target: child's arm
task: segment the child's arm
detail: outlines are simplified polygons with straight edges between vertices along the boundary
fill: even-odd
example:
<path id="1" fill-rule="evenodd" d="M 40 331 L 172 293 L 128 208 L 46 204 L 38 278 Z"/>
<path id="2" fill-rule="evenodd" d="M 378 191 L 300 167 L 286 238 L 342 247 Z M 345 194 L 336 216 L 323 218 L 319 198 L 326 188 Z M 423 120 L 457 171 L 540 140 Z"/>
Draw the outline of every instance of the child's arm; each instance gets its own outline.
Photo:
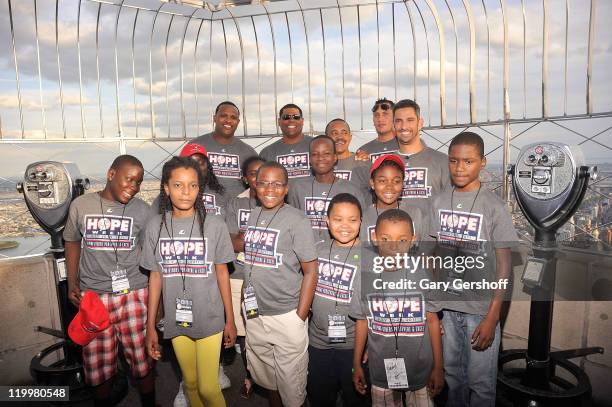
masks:
<path id="1" fill-rule="evenodd" d="M 355 344 L 353 360 L 353 373 L 352 378 L 354 386 L 357 392 L 361 394 L 365 394 L 367 389 L 367 384 L 363 368 L 361 367 L 362 359 L 367 340 L 368 330 L 367 321 L 364 319 L 357 319 L 355 326 Z"/>
<path id="2" fill-rule="evenodd" d="M 159 306 L 162 288 L 161 273 L 158 271 L 151 270 L 149 278 L 147 319 L 146 340 L 146 348 L 149 355 L 152 359 L 159 360 L 161 357 L 161 348 L 159 344 L 155 323 L 156 323 L 156 316 Z"/>
<path id="3" fill-rule="evenodd" d="M 230 280 L 227 264 L 222 263 L 220 264 L 215 264 L 216 276 L 224 308 L 226 323 L 224 329 L 224 347 L 227 349 L 233 346 L 235 343 L 237 335 L 237 331 L 234 319 L 232 304 Z"/>
<path id="4" fill-rule="evenodd" d="M 65 241 L 65 253 L 68 287 L 68 296 L 71 303 L 77 307 L 79 307 L 81 299 L 80 290 L 78 280 L 79 263 L 81 250 L 81 241 Z"/>
<path id="5" fill-rule="evenodd" d="M 480 351 L 486 350 L 491 344 L 495 337 L 495 331 L 500 315 L 501 307 L 504 299 L 505 289 L 496 289 L 490 303 L 488 311 L 486 316 L 477 327 L 472 335 L 471 340 L 474 349 Z M 510 274 L 511 258 L 511 248 L 495 248 L 496 262 L 496 280 L 508 279 Z"/>
<path id="6" fill-rule="evenodd" d="M 243 251 L 244 249 L 244 232 L 240 231 L 237 233 L 230 233 L 230 237 L 232 242 L 233 250 L 235 253 L 239 253 Z"/>
<path id="7" fill-rule="evenodd" d="M 442 350 L 441 325 L 436 312 L 427 312 L 427 325 L 431 341 L 434 364 L 427 386 L 430 397 L 433 397 L 440 393 L 444 386 L 443 357 Z"/>
<path id="8" fill-rule="evenodd" d="M 311 308 L 318 277 L 318 262 L 316 259 L 308 262 L 300 262 L 304 277 L 301 284 L 300 295 L 297 311 L 298 316 L 305 321 Z"/>

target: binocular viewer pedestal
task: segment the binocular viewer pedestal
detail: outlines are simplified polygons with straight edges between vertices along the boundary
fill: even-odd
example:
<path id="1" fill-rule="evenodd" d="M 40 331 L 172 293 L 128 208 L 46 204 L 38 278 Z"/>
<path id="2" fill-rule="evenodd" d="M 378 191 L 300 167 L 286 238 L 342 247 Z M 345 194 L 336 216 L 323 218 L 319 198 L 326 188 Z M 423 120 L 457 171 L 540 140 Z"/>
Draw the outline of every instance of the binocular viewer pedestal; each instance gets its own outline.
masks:
<path id="1" fill-rule="evenodd" d="M 550 352 L 556 272 L 556 231 L 568 221 L 578 208 L 586 192 L 589 179 L 597 179 L 597 167 L 585 167 L 582 153 L 579 149 L 559 143 L 536 143 L 524 147 L 519 154 L 517 164 L 508 167 L 508 173 L 512 178 L 513 190 L 519 207 L 535 231 L 532 257 L 528 258 L 521 280 L 527 292 L 531 295 L 528 343 L 527 349 L 514 349 L 503 351 L 499 357 L 498 381 L 503 391 L 519 406 L 571 406 L 590 405 L 591 387 L 589 378 L 581 368 L 568 360 L 604 352 L 602 347 L 593 347 Z"/>

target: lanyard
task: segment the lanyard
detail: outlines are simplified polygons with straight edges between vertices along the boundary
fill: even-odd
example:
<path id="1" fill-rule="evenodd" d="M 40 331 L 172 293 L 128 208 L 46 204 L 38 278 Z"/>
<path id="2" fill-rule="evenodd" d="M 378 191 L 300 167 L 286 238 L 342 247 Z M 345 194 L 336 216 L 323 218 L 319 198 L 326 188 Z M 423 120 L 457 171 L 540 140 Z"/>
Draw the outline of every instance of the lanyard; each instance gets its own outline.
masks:
<path id="1" fill-rule="evenodd" d="M 400 314 L 400 318 L 396 331 L 395 325 L 392 321 L 387 305 L 387 300 L 384 288 L 385 287 L 384 280 L 384 276 L 385 270 L 381 275 L 381 279 L 383 284 L 382 286 L 383 300 L 383 304 L 391 325 L 395 339 L 395 357 L 398 358 L 398 343 L 399 331 L 401 327 L 403 316 L 403 309 Z M 406 285 L 404 284 L 403 296 L 403 300 L 406 301 Z M 407 281 L 407 270 L 405 267 L 405 281 Z"/>
<path id="2" fill-rule="evenodd" d="M 118 269 L 119 264 L 118 253 L 118 247 L 114 244 L 112 239 L 110 236 L 110 220 L 108 224 L 106 223 L 107 219 L 105 218 L 104 213 L 101 194 L 99 196 L 100 210 L 105 226 L 109 225 L 109 229 L 106 235 L 113 249 L 115 255 L 116 265 Z M 122 214 L 120 219 L 120 223 L 122 223 L 124 219 L 124 216 L 127 204 L 124 204 Z"/>
<path id="3" fill-rule="evenodd" d="M 272 222 L 280 210 L 284 205 L 285 204 L 281 204 L 276 210 L 265 228 L 263 232 L 263 234 L 265 234 L 272 223 Z M 253 260 L 251 260 L 249 269 L 249 279 L 248 277 L 249 284 L 251 284 L 251 280 L 253 267 Z M 256 220 L 255 223 L 255 228 L 257 228 L 261 214 L 264 212 L 263 208 L 262 208 L 258 215 Z M 245 261 L 246 259 L 246 255 L 247 251 L 245 246 Z M 256 249 L 255 254 L 259 253 L 259 249 Z M 250 219 L 250 214 L 249 217 Z"/>
<path id="4" fill-rule="evenodd" d="M 327 195 L 323 196 L 323 199 L 327 199 L 330 195 L 332 189 L 336 181 L 337 177 L 334 176 L 330 187 L 328 191 L 327 190 Z M 314 198 L 314 185 L 316 178 L 313 178 L 311 184 L 311 197 Z M 321 215 L 320 217 L 318 213 L 315 216 L 315 221 L 319 221 L 323 219 Z M 317 234 L 320 238 L 320 233 L 321 233 L 320 229 L 318 229 Z M 324 209 L 326 206 L 328 205 L 324 205 Z"/>
<path id="5" fill-rule="evenodd" d="M 451 194 L 451 217 L 453 223 L 454 221 L 455 216 L 454 211 L 454 197 L 455 187 L 453 187 Z M 469 211 L 469 217 L 471 217 L 474 206 L 479 194 L 481 190 L 482 184 L 480 184 Z M 458 253 L 459 249 L 459 247 L 464 238 L 464 233 L 461 233 L 461 237 L 457 246 L 456 244 L 456 253 Z"/>
<path id="6" fill-rule="evenodd" d="M 354 246 L 358 239 L 356 238 L 355 238 L 352 243 L 350 247 L 342 265 L 342 271 L 344 271 L 345 266 L 352 250 Z M 332 285 L 335 290 L 335 313 L 337 314 L 338 299 L 338 295 L 339 285 L 337 287 L 332 281 Z M 328 264 L 330 268 L 331 266 L 331 255 L 333 244 L 335 240 L 336 239 L 332 239 L 328 255 Z"/>
<path id="7" fill-rule="evenodd" d="M 185 284 L 186 278 L 185 271 L 187 267 L 187 258 L 185 258 L 184 263 L 184 268 L 181 268 L 180 262 L 177 255 L 176 256 L 176 251 L 174 245 L 175 244 L 173 232 L 173 214 L 170 219 L 171 227 L 169 232 L 166 224 L 168 223 L 164 223 L 166 230 L 167 234 L 171 237 L 172 241 L 173 249 L 173 254 L 181 276 L 183 289 L 184 294 L 186 290 L 186 282 Z M 189 237 L 187 244 L 187 249 L 191 242 L 192 234 L 196 216 L 197 216 L 197 213 L 194 213 L 190 232 Z"/>

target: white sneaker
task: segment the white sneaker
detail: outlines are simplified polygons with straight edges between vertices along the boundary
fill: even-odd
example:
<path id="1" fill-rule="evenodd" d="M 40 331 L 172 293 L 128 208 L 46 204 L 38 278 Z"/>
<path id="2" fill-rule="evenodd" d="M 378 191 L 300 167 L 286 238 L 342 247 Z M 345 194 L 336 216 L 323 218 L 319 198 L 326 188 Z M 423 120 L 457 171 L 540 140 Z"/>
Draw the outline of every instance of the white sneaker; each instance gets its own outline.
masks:
<path id="1" fill-rule="evenodd" d="M 220 365 L 219 368 L 219 383 L 222 390 L 226 389 L 231 387 L 231 382 L 229 378 L 225 373 L 222 365 Z"/>
<path id="2" fill-rule="evenodd" d="M 184 392 L 183 382 L 181 381 L 179 385 L 179 390 L 175 398 L 173 403 L 173 407 L 189 407 L 190 405 L 189 401 Z"/>

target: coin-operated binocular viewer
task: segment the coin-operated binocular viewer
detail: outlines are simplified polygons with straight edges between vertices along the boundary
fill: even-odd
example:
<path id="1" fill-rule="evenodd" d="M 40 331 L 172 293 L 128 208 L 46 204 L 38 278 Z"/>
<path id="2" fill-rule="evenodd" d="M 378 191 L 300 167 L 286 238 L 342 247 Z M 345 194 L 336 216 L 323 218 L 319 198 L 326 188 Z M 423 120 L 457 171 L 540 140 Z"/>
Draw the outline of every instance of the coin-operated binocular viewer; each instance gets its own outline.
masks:
<path id="1" fill-rule="evenodd" d="M 517 405 L 542 406 L 578 405 L 590 397 L 591 387 L 589 379 L 582 369 L 568 359 L 604 352 L 598 347 L 550 352 L 556 269 L 556 233 L 574 214 L 585 195 L 589 179 L 596 180 L 598 168 L 585 166 L 581 150 L 561 143 L 545 142 L 528 145 L 522 149 L 515 164 L 508 168 L 517 202 L 525 217 L 535 229 L 533 256 L 527 259 L 521 280 L 531 297 L 528 349 L 505 350 L 500 356 L 498 381 L 511 392 Z M 525 368 L 504 370 L 504 364 L 518 360 L 525 360 Z M 556 375 L 556 368 L 561 368 L 573 376 L 573 382 Z"/>
<path id="2" fill-rule="evenodd" d="M 39 352 L 31 361 L 31 372 L 37 384 L 46 385 L 59 385 L 70 386 L 71 390 L 82 387 L 85 381 L 82 375 L 82 368 L 77 350 L 67 336 L 68 326 L 77 311 L 68 300 L 65 261 L 62 234 L 69 211 L 70 203 L 77 197 L 83 194 L 89 186 L 89 180 L 82 177 L 75 164 L 50 161 L 42 161 L 33 163 L 27 166 L 23 182 L 18 183 L 17 190 L 24 195 L 25 202 L 32 216 L 37 222 L 51 237 L 51 245 L 50 250 L 53 254 L 54 260 L 54 273 L 62 331 L 38 326 L 37 330 L 59 338 L 63 340 Z M 43 359 L 61 349 L 64 358 L 49 365 L 43 364 Z"/>

